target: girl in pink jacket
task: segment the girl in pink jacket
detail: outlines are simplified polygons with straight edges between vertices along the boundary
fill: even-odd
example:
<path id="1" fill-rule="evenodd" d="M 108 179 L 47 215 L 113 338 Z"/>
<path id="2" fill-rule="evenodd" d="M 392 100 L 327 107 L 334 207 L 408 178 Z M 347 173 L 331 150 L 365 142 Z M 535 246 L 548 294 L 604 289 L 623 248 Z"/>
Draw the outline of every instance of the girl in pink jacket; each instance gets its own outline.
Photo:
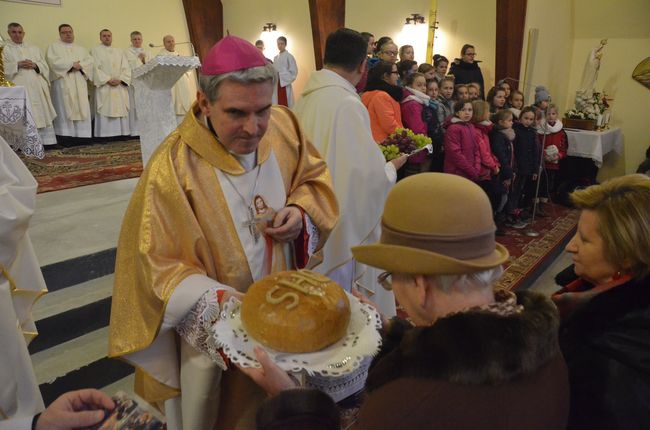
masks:
<path id="1" fill-rule="evenodd" d="M 471 122 L 473 111 L 472 102 L 460 100 L 454 104 L 454 116 L 449 118 L 446 122 L 447 128 L 445 135 L 445 149 L 444 172 L 447 173 L 460 175 L 475 182 L 479 181 L 481 166 L 481 157 L 475 134 L 475 128 Z"/>
<path id="2" fill-rule="evenodd" d="M 481 159 L 481 165 L 478 184 L 482 187 L 490 199 L 494 211 L 496 211 L 497 199 L 498 198 L 494 184 L 500 169 L 499 163 L 495 155 L 492 153 L 490 145 L 489 134 L 494 124 L 489 120 L 490 112 L 490 104 L 482 100 L 475 100 L 472 102 L 473 110 L 472 122 L 475 128 L 475 135 Z"/>

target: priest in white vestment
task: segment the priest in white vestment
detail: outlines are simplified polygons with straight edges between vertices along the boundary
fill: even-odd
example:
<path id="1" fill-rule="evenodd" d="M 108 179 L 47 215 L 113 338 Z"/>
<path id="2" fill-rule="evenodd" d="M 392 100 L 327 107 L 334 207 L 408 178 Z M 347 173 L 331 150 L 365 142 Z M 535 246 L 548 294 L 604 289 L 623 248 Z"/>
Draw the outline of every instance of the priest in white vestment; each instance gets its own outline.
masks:
<path id="1" fill-rule="evenodd" d="M 99 137 L 109 137 L 130 135 L 129 124 L 129 111 L 130 107 L 128 87 L 131 82 L 131 67 L 125 52 L 121 49 L 112 47 L 112 32 L 104 28 L 100 33 L 101 44 L 90 51 L 94 62 L 93 80 L 95 85 L 95 123 L 94 136 Z"/>
<path id="2" fill-rule="evenodd" d="M 278 72 L 279 76 L 277 87 L 277 103 L 292 108 L 294 103 L 292 84 L 297 79 L 298 70 L 295 58 L 286 50 L 287 40 L 283 35 L 277 39 L 277 45 L 280 52 L 274 58 L 273 62 L 274 66 Z"/>
<path id="3" fill-rule="evenodd" d="M 61 136 L 88 138 L 92 137 L 91 111 L 89 102 L 87 81 L 93 82 L 93 59 L 86 49 L 74 43 L 74 31 L 70 25 L 62 24 L 59 28 L 60 39 L 49 46 L 46 53 L 46 59 L 50 68 L 50 80 L 52 84 L 52 99 L 57 115 L 53 122 L 56 135 Z"/>
<path id="4" fill-rule="evenodd" d="M 336 196 L 339 203 L 340 219 L 324 247 L 324 261 L 315 270 L 335 280 L 348 291 L 355 288 L 376 303 L 384 315 L 391 317 L 396 313 L 394 294 L 380 287 L 377 280 L 380 271 L 357 262 L 352 256 L 351 247 L 375 242 L 379 240 L 381 229 L 381 217 L 386 197 L 397 176 L 396 170 L 406 161 L 406 155 L 387 163 L 372 136 L 368 111 L 360 100 L 355 88 L 365 69 L 367 44 L 357 31 L 346 29 L 340 29 L 328 36 L 325 49 L 324 68 L 312 73 L 294 110 L 307 136 L 326 161 L 331 171 Z"/>
<path id="5" fill-rule="evenodd" d="M 181 76 L 172 88 L 172 100 L 178 124 L 182 122 L 185 116 L 190 109 L 195 99 L 194 71 L 190 70 Z M 157 55 L 170 55 L 179 56 L 180 54 L 175 51 L 176 42 L 174 36 L 170 35 L 166 35 L 163 39 L 164 49 Z"/>
<path id="6" fill-rule="evenodd" d="M 251 42 L 229 35 L 217 43 L 204 59 L 199 96 L 182 124 L 164 140 L 146 165 L 125 215 L 118 245 L 109 335 L 109 356 L 123 358 L 136 365 L 136 392 L 150 402 L 163 402 L 169 429 L 253 429 L 255 413 L 259 404 L 267 395 L 236 368 L 228 367 L 210 339 L 209 328 L 219 317 L 221 303 L 229 297 L 243 294 L 254 281 L 274 272 L 313 265 L 319 261 L 321 249 L 338 217 L 337 205 L 326 164 L 304 136 L 294 115 L 286 107 L 272 106 L 271 99 L 277 73 Z"/>
<path id="7" fill-rule="evenodd" d="M 38 47 L 25 43 L 23 39 L 25 34 L 22 26 L 17 23 L 10 23 L 7 30 L 11 40 L 6 43 L 2 52 L 5 76 L 15 84 L 26 88 L 32 113 L 43 145 L 53 145 L 57 143 L 52 122 L 57 115 L 51 100 L 49 77 L 49 68 Z"/>
<path id="8" fill-rule="evenodd" d="M 32 307 L 35 301 L 47 292 L 43 277 L 27 231 L 28 225 L 35 208 L 37 183 L 24 164 L 4 140 L 0 136 L 0 430 L 11 430 L 50 429 L 54 422 L 60 428 L 86 427 L 96 423 L 103 417 L 103 412 L 97 416 L 97 412 L 84 411 L 81 417 L 68 409 L 68 414 L 62 416 L 62 402 L 58 400 L 45 410 L 27 347 L 30 341 L 37 335 L 36 326 L 31 314 Z M 109 409 L 115 407 L 109 397 L 93 390 L 63 394 L 64 400 L 80 399 L 90 407 L 97 400 L 100 405 Z"/>
<path id="9" fill-rule="evenodd" d="M 134 31 L 130 33 L 131 45 L 126 51 L 127 56 L 132 72 L 139 67 L 143 65 L 151 59 L 151 55 L 143 46 L 143 37 L 140 31 Z M 133 78 L 131 84 L 128 88 L 130 105 L 129 114 L 129 125 L 131 136 L 140 136 L 140 131 L 138 125 L 138 117 L 136 108 Z"/>

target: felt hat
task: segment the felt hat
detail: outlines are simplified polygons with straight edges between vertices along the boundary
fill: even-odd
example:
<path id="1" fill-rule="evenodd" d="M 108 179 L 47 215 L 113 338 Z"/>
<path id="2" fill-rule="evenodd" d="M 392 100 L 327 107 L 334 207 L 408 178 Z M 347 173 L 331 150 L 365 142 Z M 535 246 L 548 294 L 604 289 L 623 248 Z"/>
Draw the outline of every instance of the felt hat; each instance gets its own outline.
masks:
<path id="1" fill-rule="evenodd" d="M 201 75 L 218 75 L 256 67 L 265 66 L 267 61 L 259 49 L 249 42 L 236 36 L 225 36 L 211 48 L 203 62 L 201 69 Z"/>
<path id="2" fill-rule="evenodd" d="M 387 197 L 381 221 L 382 231 L 379 243 L 351 248 L 353 255 L 359 262 L 394 273 L 431 275 L 436 274 L 466 274 L 497 267 L 506 261 L 509 256 L 507 249 L 495 241 L 495 226 L 490 202 L 486 194 L 477 184 L 460 176 L 441 173 L 421 173 L 404 179 L 394 186 Z"/>

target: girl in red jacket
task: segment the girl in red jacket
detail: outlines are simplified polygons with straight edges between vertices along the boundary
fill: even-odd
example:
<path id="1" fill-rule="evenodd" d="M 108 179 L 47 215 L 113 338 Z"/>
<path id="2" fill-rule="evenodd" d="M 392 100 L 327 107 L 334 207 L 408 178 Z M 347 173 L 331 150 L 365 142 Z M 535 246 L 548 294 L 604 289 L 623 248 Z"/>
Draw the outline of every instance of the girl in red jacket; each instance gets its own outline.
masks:
<path id="1" fill-rule="evenodd" d="M 481 158 L 478 145 L 476 139 L 474 127 L 471 121 L 473 110 L 471 101 L 460 101 L 454 103 L 454 116 L 449 118 L 445 123 L 447 130 L 445 134 L 445 148 L 444 173 L 456 174 L 462 176 L 475 182 L 478 182 L 480 173 L 481 163 Z"/>
<path id="2" fill-rule="evenodd" d="M 560 161 L 567 157 L 568 141 L 567 135 L 563 129 L 563 124 L 558 118 L 558 111 L 557 106 L 553 104 L 549 104 L 547 110 L 545 119 L 540 122 L 537 129 L 539 145 L 544 145 L 543 151 L 544 167 L 544 171 L 541 176 L 539 199 L 540 205 L 539 210 L 541 216 L 544 211 L 542 204 L 548 202 L 550 196 L 554 196 L 557 187 L 556 178 L 560 168 Z"/>
<path id="3" fill-rule="evenodd" d="M 472 100 L 473 112 L 472 122 L 475 128 L 475 132 L 476 140 L 481 158 L 481 166 L 478 183 L 484 190 L 490 199 L 493 210 L 496 214 L 500 197 L 497 192 L 495 181 L 500 170 L 500 166 L 496 156 L 492 153 L 489 138 L 489 134 L 493 127 L 493 123 L 489 120 L 490 112 L 489 113 L 490 106 L 488 102 L 481 100 Z"/>

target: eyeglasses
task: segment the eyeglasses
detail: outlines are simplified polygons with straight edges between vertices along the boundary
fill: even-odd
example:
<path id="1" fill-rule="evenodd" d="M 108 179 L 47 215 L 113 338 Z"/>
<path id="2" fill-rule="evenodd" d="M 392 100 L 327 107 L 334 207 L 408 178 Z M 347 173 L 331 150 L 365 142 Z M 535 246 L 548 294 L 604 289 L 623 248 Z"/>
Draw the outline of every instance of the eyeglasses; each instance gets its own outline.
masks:
<path id="1" fill-rule="evenodd" d="M 392 273 L 390 272 L 383 272 L 377 277 L 377 281 L 382 287 L 383 288 L 388 291 L 392 291 Z"/>
<path id="2" fill-rule="evenodd" d="M 399 74 L 399 72 L 397 71 L 392 71 L 389 73 L 394 74 Z"/>
<path id="3" fill-rule="evenodd" d="M 396 57 L 398 54 L 398 52 L 396 51 L 382 51 L 383 54 L 385 54 Z"/>
<path id="4" fill-rule="evenodd" d="M 464 55 L 471 56 L 475 56 L 478 54 L 476 53 L 467 53 Z"/>

